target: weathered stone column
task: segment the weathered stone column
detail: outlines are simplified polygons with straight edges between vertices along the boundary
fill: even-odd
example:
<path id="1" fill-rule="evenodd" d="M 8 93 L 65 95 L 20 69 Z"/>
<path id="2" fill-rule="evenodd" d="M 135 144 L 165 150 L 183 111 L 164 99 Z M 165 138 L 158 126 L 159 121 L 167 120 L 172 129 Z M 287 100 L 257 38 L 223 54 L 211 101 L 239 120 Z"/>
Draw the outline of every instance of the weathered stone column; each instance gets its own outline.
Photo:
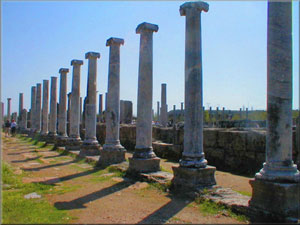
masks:
<path id="1" fill-rule="evenodd" d="M 47 136 L 48 134 L 48 119 L 49 101 L 49 80 L 43 80 L 43 97 L 42 114 L 42 124 L 41 135 L 43 136 Z M 45 137 L 42 139 L 46 140 Z"/>
<path id="2" fill-rule="evenodd" d="M 103 95 L 101 94 L 99 94 L 99 122 L 102 122 L 102 118 L 103 106 Z"/>
<path id="3" fill-rule="evenodd" d="M 35 130 L 38 134 L 41 130 L 41 112 L 42 96 L 41 83 L 38 83 L 36 86 L 36 103 L 35 118 L 36 116 L 35 123 Z"/>
<path id="4" fill-rule="evenodd" d="M 239 115 L 241 121 L 242 119 L 242 108 L 240 108 Z"/>
<path id="5" fill-rule="evenodd" d="M 300 208 L 299 202 L 300 186 L 300 175 L 298 170 L 292 159 L 292 8 L 291 1 L 287 2 L 274 2 L 268 1 L 268 8 L 267 57 L 267 126 L 266 149 L 266 161 L 259 173 L 255 174 L 255 180 L 250 181 L 253 190 L 250 205 L 262 211 L 267 211 L 277 216 L 289 217 L 293 216 L 297 218 Z M 280 204 L 274 204 L 275 202 Z"/>
<path id="6" fill-rule="evenodd" d="M 56 138 L 56 146 L 65 146 L 67 139 L 67 113 L 66 109 L 67 105 L 67 74 L 70 70 L 67 68 L 62 68 L 59 70 L 60 76 L 60 88 L 59 92 L 58 119 L 58 135 Z"/>
<path id="7" fill-rule="evenodd" d="M 160 103 L 161 102 L 157 101 L 157 121 L 160 121 Z"/>
<path id="8" fill-rule="evenodd" d="M 184 116 L 184 105 L 183 104 L 185 103 L 181 102 L 181 116 Z"/>
<path id="9" fill-rule="evenodd" d="M 225 118 L 225 107 L 223 107 L 222 110 L 222 119 L 224 122 Z"/>
<path id="10" fill-rule="evenodd" d="M 33 86 L 31 88 L 31 101 L 30 118 L 30 124 L 31 132 L 33 132 L 35 128 L 35 123 L 36 115 L 35 117 L 36 105 L 36 88 L 37 87 Z"/>
<path id="11" fill-rule="evenodd" d="M 80 73 L 81 65 L 83 65 L 83 61 L 81 60 L 73 60 L 72 59 L 71 64 L 73 67 L 72 87 L 71 98 L 71 102 L 70 109 L 71 107 L 70 120 L 70 132 L 66 147 L 66 150 L 80 150 L 80 147 L 82 143 L 80 136 L 79 129 L 80 123 L 79 125 L 80 117 Z"/>
<path id="12" fill-rule="evenodd" d="M 176 105 L 173 105 L 173 123 L 176 124 Z"/>
<path id="13" fill-rule="evenodd" d="M 88 104 L 86 104 L 85 119 L 85 138 L 81 146 L 80 155 L 85 156 L 100 155 L 100 146 L 97 140 L 96 135 L 96 125 L 97 121 L 96 110 L 97 85 L 97 59 L 100 58 L 100 53 L 94 52 L 88 52 L 85 56 L 86 59 L 88 59 L 88 83 L 87 88 L 88 86 L 87 92 Z"/>
<path id="14" fill-rule="evenodd" d="M 21 113 L 23 109 L 23 101 L 24 97 L 23 93 L 19 93 L 19 118 L 21 121 Z"/>
<path id="15" fill-rule="evenodd" d="M 204 186 L 210 186 L 216 184 L 214 173 L 216 169 L 215 167 L 207 166 L 207 161 L 204 156 L 203 145 L 203 113 L 202 109 L 203 105 L 202 72 L 201 25 L 201 11 L 207 12 L 209 7 L 207 3 L 199 1 L 200 2 L 187 2 L 180 6 L 180 12 L 181 16 L 186 16 L 186 29 L 185 52 L 185 113 L 184 136 L 184 148 L 180 162 L 179 160 L 180 167 L 173 167 L 174 175 L 172 182 L 176 190 L 177 189 L 185 188 L 190 191 L 194 191 L 197 187 Z"/>
<path id="16" fill-rule="evenodd" d="M 80 97 L 80 122 L 81 124 L 83 119 L 82 116 L 83 118 L 82 111 L 82 97 Z"/>
<path id="17" fill-rule="evenodd" d="M 55 76 L 51 77 L 51 84 L 50 103 L 50 117 L 49 130 L 48 137 L 49 135 L 48 141 L 50 142 L 54 142 L 54 139 L 57 134 L 56 129 L 57 131 L 57 77 L 53 77 Z"/>
<path id="18" fill-rule="evenodd" d="M 119 137 L 120 121 L 120 46 L 124 44 L 124 40 L 119 38 L 109 38 L 106 43 L 106 46 L 109 46 L 109 62 L 108 85 L 107 99 L 106 118 L 106 134 L 105 143 L 100 153 L 100 156 L 98 164 L 101 165 L 108 165 L 125 161 L 125 154 L 126 150 L 124 148 L 120 143 Z M 122 113 L 124 116 L 125 107 L 123 107 Z"/>
<path id="19" fill-rule="evenodd" d="M 162 85 L 161 83 L 161 117 L 160 115 L 161 120 L 160 121 L 162 126 L 165 127 L 167 126 L 168 120 L 167 110 L 167 106 L 166 102 L 167 102 L 166 92 L 166 88 L 167 84 L 163 83 Z"/>
<path id="20" fill-rule="evenodd" d="M 11 98 L 7 98 L 8 103 L 7 104 L 7 118 L 10 122 L 11 120 Z"/>
<path id="21" fill-rule="evenodd" d="M 20 120 L 20 124 L 21 132 L 23 132 L 27 131 L 27 111 L 26 109 L 22 109 L 21 111 Z"/>
<path id="22" fill-rule="evenodd" d="M 73 93 L 69 92 L 67 95 L 67 134 L 69 137 L 70 131 L 70 119 L 71 115 L 70 117 L 71 111 L 71 94 Z"/>
<path id="23" fill-rule="evenodd" d="M 152 109 L 153 87 L 153 32 L 158 32 L 158 26 L 153 24 L 147 23 L 141 23 L 136 29 L 136 33 L 141 34 L 140 39 L 139 73 L 138 84 L 138 92 L 137 113 L 136 136 L 136 142 L 135 151 L 132 158 L 129 158 L 129 171 L 134 172 L 151 172 L 160 170 L 159 163 L 160 165 L 160 160 L 153 151 L 152 144 Z"/>

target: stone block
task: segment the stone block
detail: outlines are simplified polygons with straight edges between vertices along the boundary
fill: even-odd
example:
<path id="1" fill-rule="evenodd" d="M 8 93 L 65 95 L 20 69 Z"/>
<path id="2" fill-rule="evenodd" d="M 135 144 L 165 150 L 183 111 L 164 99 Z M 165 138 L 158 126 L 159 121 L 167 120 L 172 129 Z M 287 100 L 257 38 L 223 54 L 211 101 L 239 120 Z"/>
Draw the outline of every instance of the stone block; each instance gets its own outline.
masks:
<path id="1" fill-rule="evenodd" d="M 172 167 L 174 175 L 173 179 L 172 180 L 172 189 L 177 192 L 178 191 L 191 192 L 196 191 L 200 188 L 212 186 L 216 184 L 215 175 L 216 168 L 212 166 L 207 166 L 204 168 L 196 168 L 176 167 Z"/>
<path id="2" fill-rule="evenodd" d="M 83 143 L 81 139 L 79 138 L 68 138 L 66 144 L 65 148 L 67 151 L 76 150 L 80 150 L 81 148 L 82 143 Z"/>
<path id="3" fill-rule="evenodd" d="M 57 136 L 55 138 L 55 146 L 58 147 L 62 147 L 66 146 L 68 138 L 69 137 L 65 137 Z"/>
<path id="4" fill-rule="evenodd" d="M 108 166 L 112 164 L 117 164 L 125 161 L 126 160 L 125 157 L 126 150 L 122 147 L 118 148 L 112 149 L 111 150 L 103 149 L 100 150 L 100 156 L 99 160 L 97 164 L 97 166 L 104 167 Z"/>
<path id="5" fill-rule="evenodd" d="M 203 143 L 205 147 L 217 147 L 218 145 L 217 141 L 218 139 L 218 130 L 214 129 L 204 129 L 203 136 Z"/>
<path id="6" fill-rule="evenodd" d="M 252 197 L 249 202 L 249 206 L 263 212 L 274 214 L 277 216 L 286 217 L 299 217 L 300 213 L 300 183 L 280 183 L 267 181 L 263 180 L 253 179 L 249 181 L 249 182 L 252 187 Z"/>
<path id="7" fill-rule="evenodd" d="M 135 158 L 131 157 L 130 159 L 129 157 L 129 167 L 127 172 L 130 174 L 133 174 L 146 173 L 160 171 L 160 158 L 157 157 L 153 158 L 149 158 L 145 159 L 141 158 Z"/>
<path id="8" fill-rule="evenodd" d="M 102 147 L 98 144 L 88 145 L 90 144 L 82 144 L 80 150 L 80 154 L 78 154 L 82 157 L 87 156 L 91 156 L 100 155 L 100 149 Z"/>

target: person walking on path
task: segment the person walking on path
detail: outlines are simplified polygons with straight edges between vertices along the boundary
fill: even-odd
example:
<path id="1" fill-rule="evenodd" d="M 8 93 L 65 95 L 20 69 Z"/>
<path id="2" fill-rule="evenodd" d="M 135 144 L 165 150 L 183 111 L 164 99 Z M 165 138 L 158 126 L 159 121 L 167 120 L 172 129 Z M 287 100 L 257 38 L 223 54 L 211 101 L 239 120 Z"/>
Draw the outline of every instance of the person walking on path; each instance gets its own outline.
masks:
<path id="1" fill-rule="evenodd" d="M 14 119 L 13 121 L 12 119 L 11 128 L 11 135 L 14 136 L 15 136 L 17 124 Z"/>

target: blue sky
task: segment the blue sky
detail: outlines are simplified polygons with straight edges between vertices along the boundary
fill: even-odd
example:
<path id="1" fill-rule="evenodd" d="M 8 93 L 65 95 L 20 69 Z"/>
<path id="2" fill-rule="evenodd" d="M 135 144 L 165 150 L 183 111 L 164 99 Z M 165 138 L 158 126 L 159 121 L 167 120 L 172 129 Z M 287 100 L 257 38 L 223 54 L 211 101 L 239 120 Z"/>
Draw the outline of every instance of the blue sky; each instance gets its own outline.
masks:
<path id="1" fill-rule="evenodd" d="M 59 77 L 58 68 L 66 67 L 70 69 L 68 80 L 68 91 L 71 91 L 72 69 L 70 63 L 72 59 L 81 59 L 85 61 L 81 71 L 81 96 L 86 97 L 87 71 L 87 62 L 84 58 L 85 53 L 89 51 L 100 52 L 101 57 L 98 61 L 98 71 L 97 90 L 101 93 L 105 93 L 107 89 L 108 59 L 109 48 L 105 46 L 107 38 L 116 37 L 125 38 L 125 44 L 121 48 L 121 99 L 133 101 L 134 113 L 136 113 L 139 46 L 139 35 L 134 32 L 137 25 L 143 22 L 153 23 L 159 25 L 159 31 L 154 34 L 153 107 L 156 112 L 156 102 L 160 101 L 161 83 L 167 83 L 167 96 L 168 110 L 172 109 L 174 104 L 179 108 L 184 99 L 184 65 L 185 17 L 180 16 L 179 7 L 184 2 L 178 1 L 158 2 L 136 1 L 112 2 L 100 1 L 85 2 L 81 1 L 42 2 L 2 1 L 1 6 L 2 11 L 1 50 L 2 100 L 5 104 L 5 114 L 8 96 L 12 98 L 12 111 L 18 111 L 18 97 L 20 92 L 24 93 L 24 107 L 30 109 L 30 93 L 31 87 L 53 76 Z M 203 102 L 205 107 L 225 107 L 229 109 L 238 109 L 244 106 L 256 109 L 265 109 L 266 105 L 267 1 L 226 2 L 222 1 L 209 1 L 210 8 L 208 12 L 202 14 L 203 94 Z M 293 92 L 293 109 L 298 108 L 299 96 L 299 2 L 293 1 L 293 49 L 294 53 Z"/>

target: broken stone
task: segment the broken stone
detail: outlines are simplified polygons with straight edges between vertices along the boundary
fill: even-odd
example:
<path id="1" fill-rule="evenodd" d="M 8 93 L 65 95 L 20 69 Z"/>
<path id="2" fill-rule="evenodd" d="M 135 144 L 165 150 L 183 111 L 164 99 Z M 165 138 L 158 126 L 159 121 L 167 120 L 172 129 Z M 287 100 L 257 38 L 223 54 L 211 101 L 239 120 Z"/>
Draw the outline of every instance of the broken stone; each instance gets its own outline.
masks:
<path id="1" fill-rule="evenodd" d="M 26 199 L 32 199 L 37 198 L 41 198 L 41 195 L 39 195 L 35 192 L 28 194 L 23 197 Z"/>

